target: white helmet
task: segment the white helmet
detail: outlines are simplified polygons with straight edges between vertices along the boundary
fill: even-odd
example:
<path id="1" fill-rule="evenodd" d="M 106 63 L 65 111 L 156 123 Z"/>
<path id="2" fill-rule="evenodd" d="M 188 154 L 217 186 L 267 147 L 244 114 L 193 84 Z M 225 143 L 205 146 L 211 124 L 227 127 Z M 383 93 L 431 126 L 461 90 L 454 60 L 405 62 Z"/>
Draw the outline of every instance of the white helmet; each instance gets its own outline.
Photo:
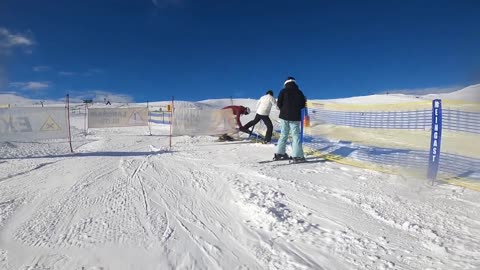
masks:
<path id="1" fill-rule="evenodd" d="M 248 107 L 246 107 L 245 114 L 246 115 L 250 114 L 250 108 Z"/>

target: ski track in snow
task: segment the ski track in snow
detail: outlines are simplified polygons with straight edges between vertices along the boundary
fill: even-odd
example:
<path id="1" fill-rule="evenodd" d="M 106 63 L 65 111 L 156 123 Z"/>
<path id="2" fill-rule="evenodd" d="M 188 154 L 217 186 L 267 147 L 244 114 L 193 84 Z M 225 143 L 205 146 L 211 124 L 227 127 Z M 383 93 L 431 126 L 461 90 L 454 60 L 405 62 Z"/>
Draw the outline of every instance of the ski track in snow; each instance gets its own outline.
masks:
<path id="1" fill-rule="evenodd" d="M 167 151 L 168 137 L 145 136 L 142 129 L 95 130 L 74 149 L 83 155 L 65 155 L 65 148 L 42 150 L 42 144 L 12 144 L 0 146 L 8 150 L 0 162 L 0 269 L 478 269 L 480 265 L 480 242 L 479 193 L 450 186 L 430 186 L 420 179 L 409 179 L 328 162 L 297 164 L 286 166 L 257 163 L 271 157 L 275 149 L 270 145 L 228 143 L 222 144 L 214 143 L 211 137 L 175 137 L 173 151 Z M 15 159 L 26 153 L 40 158 Z M 156 132 L 166 134 L 168 129 L 160 126 Z"/>
<path id="2" fill-rule="evenodd" d="M 472 263 L 478 263 L 475 257 L 479 255 L 479 244 L 475 237 L 469 236 L 462 237 L 460 227 L 475 227 L 475 223 L 468 224 L 471 220 L 459 214 L 464 210 L 458 207 L 454 207 L 445 202 L 445 198 L 440 198 L 419 207 L 418 204 L 423 202 L 412 202 L 395 195 L 390 195 L 384 190 L 372 190 L 371 186 L 362 190 L 353 192 L 344 189 L 320 187 L 308 182 L 297 181 L 295 185 L 297 189 L 300 185 L 305 189 L 318 192 L 322 196 L 314 196 L 318 199 L 325 195 L 331 197 L 336 198 L 354 207 L 356 212 L 361 211 L 366 215 L 384 224 L 406 232 L 406 237 L 417 237 L 421 239 L 424 250 L 419 250 L 414 248 L 402 250 L 405 254 L 434 252 L 438 257 L 438 261 L 433 260 L 430 256 L 413 256 L 401 254 L 396 257 L 399 262 L 411 260 L 401 267 L 409 266 L 422 267 L 421 263 L 415 266 L 416 260 L 423 260 L 427 264 L 438 264 L 434 267 L 443 268 L 442 257 L 448 256 L 455 268 L 468 269 Z M 373 239 L 360 239 L 354 241 L 367 243 L 374 248 L 369 253 L 361 252 L 374 262 L 382 257 L 377 254 L 378 246 L 391 256 L 393 250 L 398 251 L 398 247 L 390 250 Z M 455 215 L 455 219 L 439 214 L 444 207 L 451 213 Z M 387 260 L 381 264 L 382 268 L 394 267 L 394 263 Z M 302 169 L 301 173 L 312 173 L 312 169 Z M 358 180 L 368 180 L 367 176 L 359 175 Z M 464 246 L 469 246 L 468 250 L 476 250 L 473 252 L 465 252 Z M 386 242 L 386 237 L 381 236 L 379 242 Z M 340 167 L 340 171 L 348 171 L 348 168 Z M 457 247 L 463 247 L 457 252 Z M 348 229 L 353 230 L 351 224 Z M 362 264 L 361 267 L 370 266 Z M 353 176 L 346 174 L 349 178 Z M 367 223 L 363 220 L 362 224 Z M 346 234 L 342 231 L 341 235 Z M 453 240 L 451 236 L 455 236 Z"/>

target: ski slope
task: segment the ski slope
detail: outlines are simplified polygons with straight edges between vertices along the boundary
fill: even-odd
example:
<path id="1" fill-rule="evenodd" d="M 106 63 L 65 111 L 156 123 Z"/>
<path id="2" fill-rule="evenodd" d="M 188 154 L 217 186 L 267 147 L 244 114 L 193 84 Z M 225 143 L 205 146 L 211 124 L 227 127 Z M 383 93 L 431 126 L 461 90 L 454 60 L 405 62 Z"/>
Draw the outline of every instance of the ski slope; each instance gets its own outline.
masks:
<path id="1" fill-rule="evenodd" d="M 51 142 L 33 143 L 0 143 L 0 269 L 480 269 L 480 193 L 451 185 L 432 186 L 424 179 L 406 178 L 320 160 L 310 163 L 289 165 L 285 162 L 258 163 L 271 159 L 275 151 L 275 146 L 241 142 L 215 142 L 216 138 L 208 136 L 191 137 L 183 136 L 173 138 L 173 148 L 169 148 L 169 126 L 155 125 L 150 136 L 147 128 L 92 129 L 87 137 L 81 135 L 83 116 L 74 114 L 75 154 L 69 153 L 67 144 Z M 211 100 L 203 103 L 215 107 L 224 105 Z"/>

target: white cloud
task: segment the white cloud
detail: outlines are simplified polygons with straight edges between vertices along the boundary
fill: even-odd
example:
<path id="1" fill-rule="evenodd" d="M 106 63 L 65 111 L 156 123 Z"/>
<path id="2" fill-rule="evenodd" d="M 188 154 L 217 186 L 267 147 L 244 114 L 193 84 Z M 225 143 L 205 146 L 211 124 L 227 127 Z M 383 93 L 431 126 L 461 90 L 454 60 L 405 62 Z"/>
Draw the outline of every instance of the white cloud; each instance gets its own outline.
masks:
<path id="1" fill-rule="evenodd" d="M 71 91 L 71 95 L 70 93 L 72 103 L 73 102 L 81 102 L 86 99 L 91 99 L 95 102 L 103 102 L 105 99 L 110 101 L 111 102 L 125 103 L 129 103 L 133 102 L 133 98 L 131 96 L 124 94 L 120 94 L 104 90 L 88 90 L 86 91 Z"/>
<path id="2" fill-rule="evenodd" d="M 15 95 L 20 95 L 20 93 L 13 91 L 0 91 L 0 94 L 4 94 Z"/>
<path id="3" fill-rule="evenodd" d="M 32 81 L 30 82 L 14 82 L 10 83 L 10 86 L 13 88 L 23 90 L 29 90 L 33 91 L 42 90 L 50 87 L 50 83 L 48 82 L 36 82 Z"/>
<path id="4" fill-rule="evenodd" d="M 92 68 L 88 70 L 88 72 L 93 73 L 102 73 L 105 71 L 102 69 L 96 68 Z"/>
<path id="5" fill-rule="evenodd" d="M 78 72 L 64 71 L 60 71 L 57 73 L 61 76 L 85 76 L 87 77 L 102 73 L 105 72 L 101 69 L 95 68 L 91 68 L 93 69 L 89 69 L 85 72 Z"/>
<path id="6" fill-rule="evenodd" d="M 454 86 L 452 87 L 436 87 L 424 88 L 402 89 L 390 89 L 378 92 L 380 93 L 378 94 L 385 94 L 387 93 L 392 94 L 396 94 L 417 95 L 435 94 L 444 93 L 448 93 L 456 91 L 463 88 L 462 86 Z"/>
<path id="7" fill-rule="evenodd" d="M 29 37 L 25 34 L 14 34 L 4 27 L 0 27 L 0 89 L 8 87 L 7 61 L 10 56 L 13 49 L 18 48 L 22 48 L 25 53 L 31 53 L 34 43 L 33 39 Z"/>
<path id="8" fill-rule="evenodd" d="M 105 72 L 104 71 L 104 70 L 96 68 L 90 68 L 92 69 L 88 69 L 88 71 L 83 73 L 83 76 L 91 76 Z"/>
<path id="9" fill-rule="evenodd" d="M 4 52 L 5 53 L 9 52 L 10 49 L 17 47 L 21 47 L 25 48 L 27 52 L 32 50 L 30 49 L 35 43 L 31 37 L 29 37 L 25 34 L 17 34 L 11 33 L 8 29 L 1 27 L 0 28 L 0 52 Z"/>
<path id="10" fill-rule="evenodd" d="M 61 71 L 57 73 L 60 75 L 63 76 L 72 76 L 78 74 L 75 72 Z"/>
<path id="11" fill-rule="evenodd" d="M 36 72 L 45 72 L 50 70 L 52 69 L 48 66 L 37 66 L 33 67 L 33 70 Z"/>

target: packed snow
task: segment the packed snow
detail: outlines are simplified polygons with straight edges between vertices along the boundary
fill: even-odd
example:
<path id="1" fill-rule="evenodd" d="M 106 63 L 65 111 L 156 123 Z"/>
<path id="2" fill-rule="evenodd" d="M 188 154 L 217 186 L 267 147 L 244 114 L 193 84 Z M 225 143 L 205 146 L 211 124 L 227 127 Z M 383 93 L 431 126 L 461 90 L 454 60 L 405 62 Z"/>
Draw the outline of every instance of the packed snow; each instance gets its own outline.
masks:
<path id="1" fill-rule="evenodd" d="M 70 153 L 66 141 L 0 143 L 0 269 L 480 269 L 480 193 L 460 187 L 445 184 L 432 186 L 426 179 L 393 175 L 344 165 L 312 157 L 308 163 L 268 162 L 273 157 L 275 146 L 242 141 L 218 142 L 211 136 L 180 136 L 171 138 L 173 147 L 169 147 L 169 125 L 152 125 L 152 135 L 146 127 L 91 129 L 86 137 L 83 133 L 84 115 L 73 114 L 74 154 Z M 222 107 L 232 100 L 209 100 L 184 105 Z M 232 101 L 237 104 L 255 105 L 256 99 Z M 168 104 L 161 101 L 152 105 Z"/>

